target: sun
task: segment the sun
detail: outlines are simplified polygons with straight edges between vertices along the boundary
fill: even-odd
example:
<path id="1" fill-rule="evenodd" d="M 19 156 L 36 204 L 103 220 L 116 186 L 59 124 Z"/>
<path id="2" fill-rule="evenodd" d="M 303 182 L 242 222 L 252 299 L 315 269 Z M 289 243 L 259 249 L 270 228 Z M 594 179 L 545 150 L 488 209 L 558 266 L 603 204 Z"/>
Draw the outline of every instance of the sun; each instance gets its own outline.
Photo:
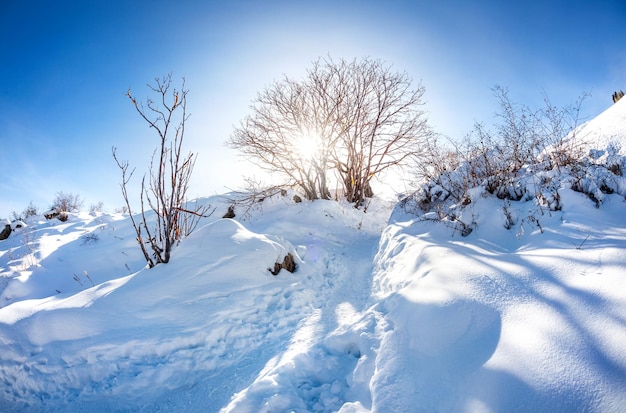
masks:
<path id="1" fill-rule="evenodd" d="M 293 145 L 293 150 L 298 158 L 305 160 L 312 160 L 318 157 L 321 146 L 321 140 L 318 134 L 310 131 L 305 131 L 297 136 L 294 140 Z"/>

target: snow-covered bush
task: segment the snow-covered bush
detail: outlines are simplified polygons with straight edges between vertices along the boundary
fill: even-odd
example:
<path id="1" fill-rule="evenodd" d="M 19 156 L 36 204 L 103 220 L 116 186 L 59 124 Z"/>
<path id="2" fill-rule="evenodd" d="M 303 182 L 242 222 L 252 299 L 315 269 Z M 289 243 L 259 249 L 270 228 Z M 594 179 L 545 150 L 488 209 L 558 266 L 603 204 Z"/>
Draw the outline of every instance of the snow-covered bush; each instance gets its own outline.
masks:
<path id="1" fill-rule="evenodd" d="M 571 169 L 571 175 L 568 180 L 571 189 L 585 194 L 599 207 L 604 200 L 606 195 L 616 193 L 626 196 L 626 179 L 623 175 L 624 168 L 626 165 L 626 156 L 619 155 L 621 147 L 618 143 L 611 142 L 605 150 L 590 150 L 589 156 L 585 157 Z"/>
<path id="2" fill-rule="evenodd" d="M 12 214 L 12 221 L 22 221 L 27 219 L 33 216 L 37 216 L 39 214 L 38 209 L 33 203 L 32 200 L 20 215 L 17 212 L 13 211 Z"/>
<path id="3" fill-rule="evenodd" d="M 605 162 L 609 170 L 614 174 L 620 176 L 624 176 L 624 171 L 626 168 L 626 159 L 624 156 L 620 156 L 619 154 L 622 148 L 619 142 L 609 142 L 606 152 L 606 160 Z M 604 153 L 600 154 L 600 159 L 604 154 Z"/>
<path id="4" fill-rule="evenodd" d="M 33 203 L 32 200 L 27 207 L 26 207 L 22 213 L 22 219 L 26 219 L 33 216 L 37 216 L 39 214 L 38 209 Z"/>
<path id="5" fill-rule="evenodd" d="M 494 175 L 487 175 L 484 161 L 488 156 L 463 161 L 453 171 L 443 167 L 439 176 L 435 176 L 424 181 L 415 192 L 402 199 L 398 206 L 405 212 L 419 216 L 425 219 L 433 219 L 449 223 L 463 234 L 472 232 L 463 230 L 474 220 L 464 218 L 473 201 L 481 197 L 493 196 L 503 200 L 503 226 L 508 229 L 512 228 L 516 222 L 529 222 L 541 226 L 535 214 L 541 214 L 545 211 L 551 212 L 560 211 L 562 207 L 560 190 L 569 189 L 586 194 L 599 208 L 607 195 L 615 193 L 626 197 L 626 179 L 622 172 L 626 164 L 626 156 L 619 155 L 619 148 L 611 144 L 606 150 L 594 150 L 585 156 L 564 166 L 555 165 L 551 170 L 540 162 L 523 167 L 514 174 L 506 174 L 502 170 Z M 528 216 L 518 218 L 512 213 L 511 202 L 534 202 L 534 207 L 527 208 Z"/>
<path id="6" fill-rule="evenodd" d="M 620 155 L 619 143 L 612 143 L 604 150 L 596 150 L 585 154 L 582 149 L 587 144 L 579 133 L 577 122 L 581 99 L 577 104 L 560 109 L 554 108 L 546 98 L 545 108 L 536 111 L 529 108 L 511 103 L 505 89 L 496 88 L 495 92 L 501 106 L 500 121 L 491 131 L 481 124 L 477 124 L 474 133 L 469 135 L 461 144 L 445 145 L 433 141 L 428 151 L 429 157 L 417 174 L 422 180 L 415 192 L 401 200 L 398 207 L 404 211 L 421 217 L 445 222 L 463 235 L 468 235 L 476 225 L 471 210 L 471 203 L 479 197 L 495 196 L 503 201 L 503 226 L 508 229 L 519 223 L 530 223 L 542 229 L 538 217 L 545 212 L 558 211 L 562 209 L 560 190 L 567 188 L 584 193 L 599 207 L 606 194 L 618 193 L 626 196 L 626 181 L 622 175 L 626 165 L 626 157 Z M 517 201 L 525 202 L 533 201 L 535 207 L 526 209 L 528 215 L 519 217 L 512 213 L 511 203 Z"/>

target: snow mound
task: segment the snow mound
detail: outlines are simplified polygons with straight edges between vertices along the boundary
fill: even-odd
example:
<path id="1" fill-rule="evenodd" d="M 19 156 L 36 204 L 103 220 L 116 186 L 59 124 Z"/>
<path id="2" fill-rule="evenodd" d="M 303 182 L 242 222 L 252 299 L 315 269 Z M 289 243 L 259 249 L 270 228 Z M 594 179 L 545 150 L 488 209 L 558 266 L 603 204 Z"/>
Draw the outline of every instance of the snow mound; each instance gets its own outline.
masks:
<path id="1" fill-rule="evenodd" d="M 2 245 L 2 278 L 7 281 L 0 310 L 0 410 L 5 411 L 215 411 L 228 404 L 232 395 L 249 386 L 259 372 L 279 359 L 289 365 L 288 347 L 301 352 L 306 330 L 323 331 L 315 320 L 328 324 L 327 331 L 335 324 L 335 311 L 319 312 L 328 305 L 339 305 L 334 295 L 341 289 L 341 299 L 350 298 L 357 306 L 368 297 L 368 283 L 353 291 L 354 276 L 366 283 L 371 272 L 371 255 L 390 208 L 373 205 L 368 216 L 346 204 L 327 201 L 296 204 L 284 197 L 266 200 L 240 221 L 211 218 L 173 250 L 171 262 L 148 270 L 142 260 L 127 216 L 75 214 L 65 223 L 33 219 L 23 233 L 17 232 Z M 289 252 L 296 258 L 297 270 L 292 274 L 282 270 L 275 276 L 268 270 Z M 339 407 L 346 389 L 338 384 L 330 391 Z M 18 257 L 22 248 L 28 248 L 37 261 L 32 264 Z M 79 282 L 71 276 L 74 268 L 89 268 L 89 278 L 80 272 Z M 225 206 L 226 201 L 219 197 L 206 202 Z M 327 365 L 327 376 L 337 373 Z M 352 247 L 363 252 L 350 253 Z"/>
<path id="2" fill-rule="evenodd" d="M 612 144 L 616 144 L 620 149 L 620 155 L 626 155 L 626 99 L 620 99 L 606 110 L 593 119 L 580 126 L 576 133 L 589 149 L 606 148 Z"/>
<path id="3" fill-rule="evenodd" d="M 474 212 L 482 221 L 471 235 L 463 237 L 440 222 L 414 219 L 394 221 L 383 233 L 374 274 L 373 294 L 380 298 L 376 310 L 390 328 L 382 335 L 370 389 L 374 399 L 370 411 L 464 411 L 470 412 L 521 411 L 549 412 L 562 411 L 614 412 L 626 403 L 626 356 L 624 318 L 626 277 L 626 229 L 622 218 L 626 210 L 623 197 L 611 194 L 599 210 L 581 194 L 563 189 L 563 211 L 542 217 L 543 234 L 537 227 L 521 239 L 501 225 L 493 213 L 495 205 L 488 198 L 474 203 Z"/>
<path id="4" fill-rule="evenodd" d="M 40 223 L 33 232 L 42 231 L 34 253 L 42 258 L 37 267 L 29 271 L 28 280 L 13 279 L 5 290 L 17 291 L 16 282 L 26 286 L 45 284 L 40 288 L 24 288 L 31 293 L 12 297 L 9 304 L 0 309 L 0 334 L 4 351 L 0 354 L 1 395 L 7 406 L 36 410 L 51 406 L 62 411 L 75 402 L 80 406 L 105 410 L 122 408 L 158 398 L 164 391 L 193 385 L 207 372 L 233 365 L 266 340 L 282 336 L 285 325 L 295 321 L 286 308 L 280 320 L 271 321 L 271 309 L 297 307 L 297 294 L 288 286 L 307 271 L 295 275 L 282 271 L 275 277 L 267 270 L 289 251 L 295 256 L 298 264 L 303 265 L 292 245 L 247 230 L 238 222 L 225 219 L 208 224 L 183 241 L 174 251 L 171 264 L 116 277 L 77 292 L 60 293 L 34 298 L 62 284 L 59 279 L 65 271 L 51 272 L 62 267 L 58 262 L 72 262 L 79 251 L 92 247 L 79 244 L 80 235 L 92 220 L 83 215 L 83 220 L 76 216 L 69 224 Z M 46 256 L 51 244 L 45 243 L 53 229 L 55 233 L 72 235 L 54 235 L 55 251 Z M 115 263 L 102 264 L 110 270 L 116 267 Z M 102 404 L 103 396 L 112 401 Z M 100 249 L 102 255 L 112 252 Z"/>

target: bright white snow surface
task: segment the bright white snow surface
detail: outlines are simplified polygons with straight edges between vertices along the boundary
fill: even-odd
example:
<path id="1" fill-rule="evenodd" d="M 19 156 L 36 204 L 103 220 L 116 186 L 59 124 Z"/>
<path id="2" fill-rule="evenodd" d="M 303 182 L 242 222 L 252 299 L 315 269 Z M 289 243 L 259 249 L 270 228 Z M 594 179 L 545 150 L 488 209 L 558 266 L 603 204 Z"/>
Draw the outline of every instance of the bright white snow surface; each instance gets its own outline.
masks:
<path id="1" fill-rule="evenodd" d="M 31 217 L 0 245 L 0 412 L 98 412 L 121 411 L 164 412 L 554 412 L 618 412 L 626 410 L 626 210 L 624 177 L 617 178 L 613 194 L 604 194 L 599 207 L 588 196 L 563 186 L 559 191 L 562 210 L 551 211 L 530 201 L 511 202 L 508 208 L 517 217 L 534 216 L 537 222 L 520 218 L 511 229 L 504 229 L 503 201 L 478 189 L 463 214 L 472 217 L 475 229 L 465 238 L 447 224 L 406 213 L 395 205 L 374 199 L 365 213 L 341 202 L 329 201 L 294 203 L 290 196 L 274 196 L 232 220 L 219 218 L 229 206 L 225 196 L 203 200 L 217 207 L 217 212 L 175 248 L 170 263 L 146 270 L 127 215 L 74 213 L 67 222 Z M 626 132 L 609 123 L 626 112 L 626 99 L 608 110 L 597 128 L 617 130 L 610 140 L 625 142 Z M 272 275 L 267 269 L 290 252 L 297 258 L 297 272 Z"/>

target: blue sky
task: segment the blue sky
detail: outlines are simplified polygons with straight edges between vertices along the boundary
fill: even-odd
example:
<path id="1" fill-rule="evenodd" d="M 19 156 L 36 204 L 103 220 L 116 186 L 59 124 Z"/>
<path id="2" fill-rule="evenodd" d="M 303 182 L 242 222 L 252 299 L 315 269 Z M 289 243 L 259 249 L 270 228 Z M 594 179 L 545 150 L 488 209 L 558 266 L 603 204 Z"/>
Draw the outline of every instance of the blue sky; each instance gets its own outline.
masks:
<path id="1" fill-rule="evenodd" d="M 172 71 L 175 78 L 185 76 L 190 95 L 186 146 L 199 155 L 189 195 L 206 196 L 240 187 L 242 175 L 255 175 L 255 171 L 223 145 L 234 127 L 245 116 L 256 93 L 285 74 L 298 78 L 320 56 L 351 59 L 366 56 L 383 60 L 426 85 L 426 105 L 434 130 L 455 139 L 470 131 L 475 121 L 491 122 L 497 106 L 490 89 L 497 84 L 508 87 L 513 100 L 533 106 L 540 105 L 544 91 L 557 106 L 574 102 L 584 91 L 592 94 L 583 107 L 583 115 L 590 119 L 610 106 L 613 91 L 626 88 L 626 1 L 419 1 L 189 1 L 0 1 L 0 153 L 0 217 L 8 217 L 12 210 L 21 212 L 31 201 L 41 209 L 47 208 L 58 191 L 80 193 L 87 205 L 102 201 L 110 211 L 123 205 L 119 188 L 120 174 L 110 154 L 112 146 L 142 174 L 158 142 L 124 95 L 129 87 L 142 102 L 150 95 L 145 84 Z"/>

